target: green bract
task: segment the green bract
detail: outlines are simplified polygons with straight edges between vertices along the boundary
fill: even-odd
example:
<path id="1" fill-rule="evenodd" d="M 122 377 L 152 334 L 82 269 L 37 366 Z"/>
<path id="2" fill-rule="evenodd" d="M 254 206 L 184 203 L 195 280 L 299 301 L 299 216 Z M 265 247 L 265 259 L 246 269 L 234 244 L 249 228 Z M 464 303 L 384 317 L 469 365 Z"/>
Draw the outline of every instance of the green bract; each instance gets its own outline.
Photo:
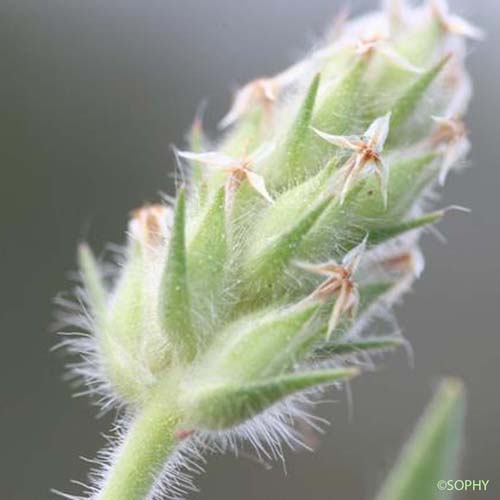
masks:
<path id="1" fill-rule="evenodd" d="M 439 220 L 444 212 L 426 212 L 424 198 L 466 154 L 469 146 L 461 119 L 470 93 L 468 77 L 464 69 L 465 37 L 479 35 L 467 22 L 451 15 L 441 0 L 410 10 L 399 2 L 388 2 L 388 9 L 342 24 L 315 53 L 275 77 L 252 81 L 237 93 L 233 107 L 221 123 L 225 131 L 214 149 L 206 149 L 200 119 L 193 126 L 189 151 L 176 152 L 188 182 L 178 190 L 175 203 L 142 207 L 132 214 L 123 261 L 110 285 L 87 246 L 80 247 L 80 266 L 93 336 L 71 346 L 86 359 L 77 369 L 94 392 L 125 410 L 128 430 L 94 496 L 102 500 L 137 500 L 162 495 L 161 478 L 166 478 L 166 488 L 176 488 L 184 480 L 178 469 L 184 455 L 211 442 L 222 448 L 233 447 L 240 437 L 273 449 L 288 432 L 287 419 L 303 411 L 301 404 L 326 385 L 339 383 L 357 374 L 356 357 L 398 346 L 402 341 L 388 331 L 381 338 L 365 330 L 375 316 L 386 314 L 423 268 L 417 244 L 421 229 Z"/>
<path id="2" fill-rule="evenodd" d="M 450 493 L 443 488 L 442 483 L 447 484 L 456 477 L 464 430 L 465 398 L 463 385 L 460 380 L 448 378 L 442 381 L 436 392 L 432 401 L 410 439 L 406 444 L 397 462 L 375 500 L 437 500 L 450 497 Z"/>

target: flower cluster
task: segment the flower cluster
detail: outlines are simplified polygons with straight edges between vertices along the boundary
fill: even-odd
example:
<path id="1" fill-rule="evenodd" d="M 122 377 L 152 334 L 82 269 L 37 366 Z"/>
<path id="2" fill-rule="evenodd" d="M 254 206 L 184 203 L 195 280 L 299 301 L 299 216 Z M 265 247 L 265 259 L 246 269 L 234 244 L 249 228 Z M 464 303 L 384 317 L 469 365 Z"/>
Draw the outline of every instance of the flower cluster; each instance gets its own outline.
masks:
<path id="1" fill-rule="evenodd" d="M 81 352 L 84 361 L 74 367 L 94 393 L 125 411 L 127 432 L 92 495 L 102 500 L 151 498 L 170 488 L 174 497 L 185 479 L 179 464 L 191 464 L 185 455 L 207 447 L 232 450 L 244 438 L 264 454 L 266 445 L 278 455 L 281 442 L 296 439 L 289 420 L 295 416 L 311 421 L 303 406 L 330 384 L 338 384 L 358 373 L 357 357 L 395 347 L 403 341 L 392 330 L 379 337 L 370 329 L 377 317 L 386 318 L 392 305 L 424 269 L 417 239 L 424 228 L 440 220 L 445 211 L 426 212 L 426 195 L 464 160 L 469 148 L 463 117 L 470 94 L 470 83 L 464 67 L 465 37 L 478 38 L 482 32 L 451 12 L 444 0 L 434 0 L 412 9 L 402 1 L 392 0 L 382 10 L 351 21 L 339 20 L 321 48 L 277 76 L 260 78 L 243 86 L 221 124 L 224 134 L 210 146 L 198 118 L 192 131 L 189 150 L 176 152 L 189 181 L 179 188 L 174 204 L 149 205 L 133 212 L 120 266 L 111 281 L 86 245 L 79 252 L 86 316 L 90 321 L 91 336 L 70 343 L 72 352 Z"/>

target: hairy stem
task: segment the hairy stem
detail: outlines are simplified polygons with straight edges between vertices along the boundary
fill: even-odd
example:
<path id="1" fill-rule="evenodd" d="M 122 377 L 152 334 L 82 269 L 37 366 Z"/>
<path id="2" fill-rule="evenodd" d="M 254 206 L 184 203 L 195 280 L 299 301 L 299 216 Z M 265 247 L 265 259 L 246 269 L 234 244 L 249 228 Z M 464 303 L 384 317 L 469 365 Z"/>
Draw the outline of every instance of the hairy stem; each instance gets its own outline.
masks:
<path id="1" fill-rule="evenodd" d="M 97 498 L 101 500 L 142 500 L 148 497 L 168 458 L 176 444 L 173 433 L 179 421 L 179 417 L 164 405 L 154 401 L 143 409 L 135 418 L 130 427 L 127 435 L 108 474 L 102 489 Z"/>

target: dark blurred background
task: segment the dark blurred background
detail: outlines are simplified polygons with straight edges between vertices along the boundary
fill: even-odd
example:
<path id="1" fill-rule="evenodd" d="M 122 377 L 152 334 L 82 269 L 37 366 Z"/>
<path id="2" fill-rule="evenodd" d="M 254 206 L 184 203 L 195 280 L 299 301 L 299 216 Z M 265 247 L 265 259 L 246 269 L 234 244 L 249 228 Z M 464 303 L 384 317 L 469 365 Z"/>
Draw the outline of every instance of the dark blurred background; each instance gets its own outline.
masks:
<path id="1" fill-rule="evenodd" d="M 57 341 L 49 329 L 54 295 L 67 287 L 66 273 L 75 267 L 75 248 L 80 238 L 87 238 L 101 251 L 107 241 L 122 242 L 128 210 L 157 197 L 159 190 L 172 191 L 173 158 L 168 145 L 180 145 L 198 104 L 208 97 L 207 124 L 213 127 L 229 104 L 232 86 L 263 74 L 271 74 L 295 60 L 323 31 L 331 17 L 345 4 L 339 0 L 210 0 L 0 0 L 0 48 L 1 238 L 0 255 L 2 372 L 0 497 L 6 500 L 51 499 L 50 487 L 71 491 L 70 478 L 83 480 L 87 466 L 78 455 L 90 457 L 105 443 L 99 433 L 108 430 L 109 418 L 98 420 L 87 400 L 73 398 L 69 386 L 62 381 L 64 358 L 48 351 Z M 269 471 L 251 460 L 216 457 L 208 459 L 208 473 L 197 481 L 202 491 L 192 499 L 260 499 L 364 500 L 372 497 L 442 374 L 464 377 L 469 395 L 466 448 L 461 479 L 490 479 L 490 490 L 461 498 L 499 499 L 500 495 L 499 309 L 500 271 L 500 167 L 498 160 L 500 5 L 496 0 L 459 1 L 451 3 L 488 31 L 488 40 L 471 48 L 469 61 L 477 89 L 469 117 L 473 147 L 470 170 L 450 177 L 443 204 L 456 203 L 472 207 L 471 215 L 453 215 L 440 227 L 449 242 L 445 246 L 428 234 L 424 246 L 429 257 L 426 276 L 397 311 L 404 333 L 413 345 L 416 361 L 413 369 L 404 353 L 387 356 L 376 373 L 366 375 L 353 384 L 353 413 L 350 419 L 345 395 L 335 395 L 337 402 L 321 410 L 333 421 L 316 453 L 288 454 L 286 476 L 278 463 Z M 354 13 L 376 5 L 376 0 L 352 0 L 349 5 Z"/>

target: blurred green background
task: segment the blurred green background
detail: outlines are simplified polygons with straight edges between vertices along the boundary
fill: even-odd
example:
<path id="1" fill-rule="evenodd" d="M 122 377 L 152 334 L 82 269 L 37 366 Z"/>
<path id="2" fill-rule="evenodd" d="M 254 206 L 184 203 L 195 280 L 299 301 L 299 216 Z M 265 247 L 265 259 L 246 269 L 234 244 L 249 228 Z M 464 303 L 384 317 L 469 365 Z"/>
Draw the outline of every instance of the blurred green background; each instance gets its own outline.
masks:
<path id="1" fill-rule="evenodd" d="M 68 480 L 83 480 L 87 466 L 78 455 L 93 457 L 105 440 L 100 434 L 109 428 L 110 417 L 96 420 L 94 410 L 85 399 L 75 399 L 62 379 L 64 357 L 48 351 L 58 340 L 50 331 L 53 296 L 68 287 L 67 272 L 75 268 L 75 247 L 85 237 L 101 251 L 107 241 L 122 242 L 128 211 L 145 201 L 157 199 L 159 190 L 172 192 L 174 163 L 169 145 L 180 145 L 198 104 L 208 97 L 207 124 L 213 128 L 230 102 L 231 88 L 254 77 L 279 71 L 302 54 L 326 27 L 330 18 L 345 4 L 339 0 L 207 0 L 0 0 L 1 211 L 0 310 L 2 369 L 0 498 L 7 500 L 54 498 L 49 488 L 78 491 Z M 353 383 L 353 407 L 350 419 L 345 394 L 334 393 L 335 403 L 321 407 L 321 413 L 333 421 L 316 453 L 288 454 L 286 476 L 278 463 L 269 471 L 252 460 L 213 456 L 207 463 L 208 474 L 198 480 L 201 491 L 192 499 L 259 499 L 364 500 L 372 497 L 442 373 L 464 377 L 470 399 L 462 479 L 490 479 L 490 490 L 461 498 L 500 499 L 500 406 L 499 397 L 500 335 L 498 324 L 500 285 L 500 167 L 498 159 L 500 4 L 495 0 L 450 2 L 489 32 L 488 40 L 470 49 L 470 68 L 475 77 L 476 93 L 469 117 L 473 147 L 470 170 L 450 177 L 443 204 L 456 203 L 472 207 L 471 215 L 454 214 L 440 227 L 449 242 L 445 246 L 428 234 L 424 246 L 429 257 L 427 273 L 397 312 L 404 332 L 414 348 L 416 362 L 413 369 L 403 352 L 387 356 L 375 373 L 368 374 Z M 376 1 L 351 0 L 353 13 L 376 5 Z"/>

